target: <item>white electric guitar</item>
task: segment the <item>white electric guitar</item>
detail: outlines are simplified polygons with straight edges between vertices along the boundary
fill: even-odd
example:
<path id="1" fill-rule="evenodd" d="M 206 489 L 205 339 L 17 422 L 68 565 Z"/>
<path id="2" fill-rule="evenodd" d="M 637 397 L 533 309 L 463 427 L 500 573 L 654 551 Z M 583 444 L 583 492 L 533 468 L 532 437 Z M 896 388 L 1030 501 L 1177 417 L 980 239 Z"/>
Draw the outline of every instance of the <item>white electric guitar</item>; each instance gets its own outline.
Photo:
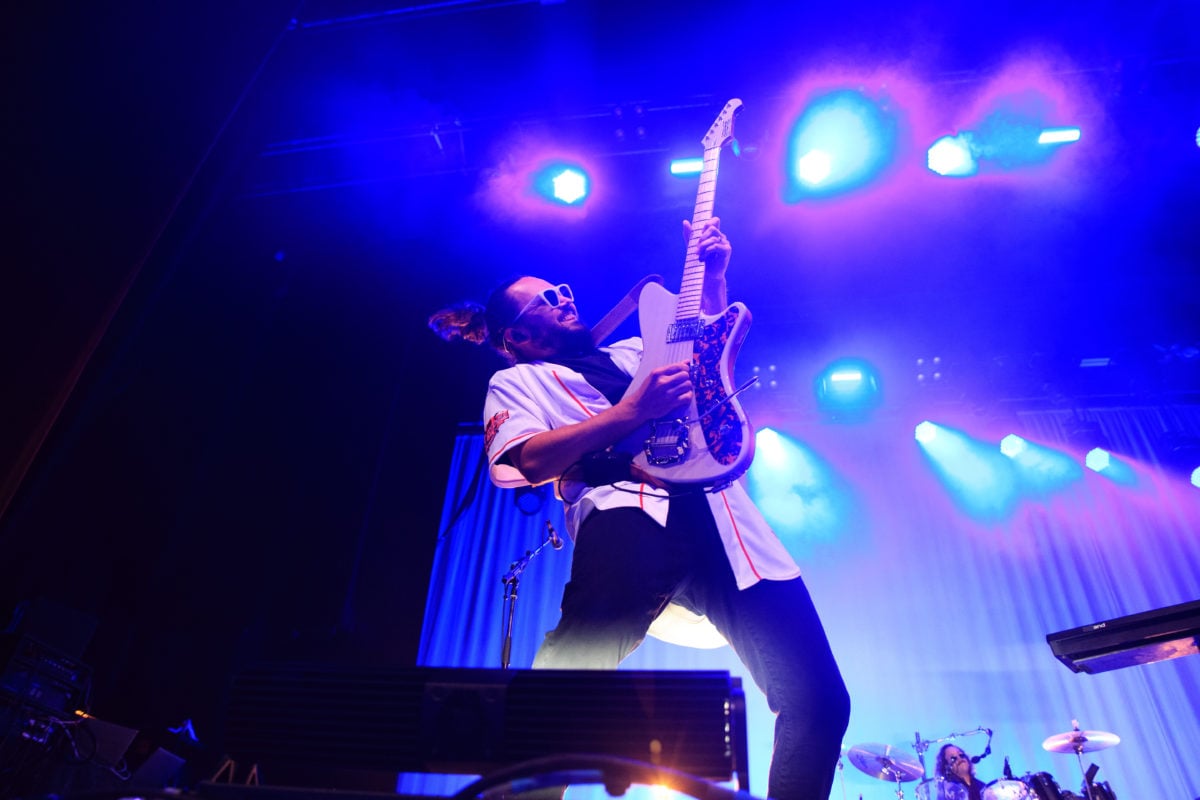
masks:
<path id="1" fill-rule="evenodd" d="M 733 119 L 742 108 L 740 99 L 729 100 L 703 139 L 704 156 L 680 292 L 676 295 L 657 283 L 649 283 L 641 289 L 638 302 L 640 330 L 644 346 L 642 361 L 626 395 L 638 389 L 656 367 L 674 363 L 689 362 L 695 400 L 676 417 L 652 421 L 615 448 L 633 454 L 633 463 L 653 478 L 668 483 L 720 487 L 730 483 L 750 468 L 754 450 L 754 432 L 740 405 L 733 379 L 733 363 L 751 322 L 751 314 L 742 303 L 733 303 L 716 316 L 701 313 L 705 266 L 697 254 L 703 226 L 712 217 L 719 157 L 724 146 L 733 140 Z"/>

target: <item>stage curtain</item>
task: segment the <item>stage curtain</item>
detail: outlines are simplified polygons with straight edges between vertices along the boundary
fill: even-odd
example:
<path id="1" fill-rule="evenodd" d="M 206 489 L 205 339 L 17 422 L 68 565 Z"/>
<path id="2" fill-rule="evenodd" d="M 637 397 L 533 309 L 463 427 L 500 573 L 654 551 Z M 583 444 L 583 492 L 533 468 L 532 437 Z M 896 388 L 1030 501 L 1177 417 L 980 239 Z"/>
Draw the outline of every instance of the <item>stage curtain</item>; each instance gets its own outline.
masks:
<path id="1" fill-rule="evenodd" d="M 933 411 L 930 418 L 994 445 L 1009 431 L 1082 463 L 1084 453 L 1069 435 L 1081 419 L 1092 423 L 1134 477 L 1123 483 L 1083 468 L 1062 486 L 1016 493 L 999 512 L 981 516 L 962 506 L 913 439 L 913 428 L 923 417 L 899 411 L 850 426 L 803 418 L 776 430 L 800 442 L 823 463 L 826 488 L 801 492 L 806 508 L 834 517 L 821 533 L 780 534 L 800 563 L 852 693 L 853 713 L 843 746 L 885 742 L 924 759 L 930 776 L 937 747 L 950 739 L 973 755 L 991 749 L 975 768 L 983 781 L 1000 778 L 1005 762 L 1018 777 L 1046 773 L 1064 790 L 1080 794 L 1082 768 L 1096 763 L 1100 780 L 1118 797 L 1193 797 L 1200 794 L 1200 777 L 1190 764 L 1199 736 L 1200 657 L 1190 656 L 1092 675 L 1074 673 L 1052 656 L 1046 634 L 1200 599 L 1200 490 L 1161 464 L 1160 436 L 1167 431 L 1200 437 L 1200 410 L 1190 404 L 1027 410 L 998 415 L 955 406 Z M 552 496 L 520 498 L 481 479 L 477 495 L 458 519 L 450 520 L 478 472 L 483 436 L 466 431 L 457 439 L 419 652 L 424 666 L 500 666 L 504 573 L 543 540 L 547 520 L 563 531 L 561 509 Z M 745 678 L 750 721 L 751 793 L 765 795 L 773 719 L 729 648 L 696 650 L 650 640 L 622 666 L 638 669 L 726 669 Z M 560 551 L 542 548 L 521 575 L 513 630 L 512 667 L 527 668 L 544 632 L 554 626 L 571 553 L 570 542 Z M 1074 720 L 1084 729 L 1116 733 L 1122 743 L 1078 758 L 1043 750 L 1043 739 L 1070 730 Z M 898 787 L 868 776 L 843 758 L 832 797 L 886 800 Z M 452 792 L 468 779 L 403 775 L 401 792 Z M 915 782 L 902 786 L 907 798 L 917 793 Z M 836 501 L 818 504 L 823 492 Z"/>

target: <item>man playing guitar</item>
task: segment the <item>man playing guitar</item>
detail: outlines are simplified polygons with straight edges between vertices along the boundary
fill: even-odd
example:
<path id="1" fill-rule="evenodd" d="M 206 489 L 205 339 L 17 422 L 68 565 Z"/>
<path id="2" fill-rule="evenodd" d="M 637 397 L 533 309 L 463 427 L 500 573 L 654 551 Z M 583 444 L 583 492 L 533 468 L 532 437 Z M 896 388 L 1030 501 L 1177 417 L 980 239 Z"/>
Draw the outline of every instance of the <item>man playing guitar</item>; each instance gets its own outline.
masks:
<path id="1" fill-rule="evenodd" d="M 667 417 L 694 403 L 693 373 L 685 361 L 657 366 L 630 392 L 643 350 L 639 337 L 597 347 L 580 317 L 570 287 L 523 275 L 494 290 L 486 308 L 456 322 L 464 339 L 489 343 L 512 363 L 492 376 L 484 405 L 485 441 L 493 483 L 509 487 L 553 482 L 566 505 L 568 530 L 575 543 L 571 576 L 562 596 L 560 621 L 542 642 L 533 665 L 538 668 L 613 669 L 641 643 L 655 622 L 681 607 L 695 619 L 705 616 L 739 656 L 777 715 L 768 795 L 783 800 L 825 800 L 829 795 L 849 713 L 849 698 L 819 618 L 796 564 L 736 479 L 717 486 L 650 481 L 632 471 L 628 456 L 610 450 L 650 420 Z M 702 304 L 707 315 L 725 307 L 726 273 L 732 249 L 714 216 L 697 233 L 698 256 L 704 265 Z M 684 233 L 691 240 L 691 223 L 684 222 Z"/>

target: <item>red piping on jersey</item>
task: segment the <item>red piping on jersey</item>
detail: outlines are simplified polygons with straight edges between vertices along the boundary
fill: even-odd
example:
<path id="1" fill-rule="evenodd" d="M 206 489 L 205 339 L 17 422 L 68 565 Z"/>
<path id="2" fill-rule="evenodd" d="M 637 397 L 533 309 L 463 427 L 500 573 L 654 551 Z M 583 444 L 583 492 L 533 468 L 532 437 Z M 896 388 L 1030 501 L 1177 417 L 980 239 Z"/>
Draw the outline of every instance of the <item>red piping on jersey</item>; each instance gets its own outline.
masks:
<path id="1" fill-rule="evenodd" d="M 752 572 L 757 579 L 762 580 L 762 576 L 758 572 L 744 544 L 724 491 L 723 490 L 720 494 L 731 523 L 737 541 L 743 553 Z"/>
<path id="2" fill-rule="evenodd" d="M 566 385 L 560 377 L 556 370 L 552 370 L 552 373 L 555 379 L 572 400 L 576 403 L 583 412 L 589 417 L 595 416 L 595 414 L 588 409 L 574 394 Z"/>
<path id="3" fill-rule="evenodd" d="M 594 415 L 574 394 L 563 382 L 556 370 L 551 370 L 555 379 L 572 400 L 590 417 Z M 500 454 L 494 459 L 490 459 L 490 464 L 494 464 L 500 457 L 518 442 L 536 435 L 538 432 L 529 433 L 520 435 L 508 441 L 500 448 Z"/>

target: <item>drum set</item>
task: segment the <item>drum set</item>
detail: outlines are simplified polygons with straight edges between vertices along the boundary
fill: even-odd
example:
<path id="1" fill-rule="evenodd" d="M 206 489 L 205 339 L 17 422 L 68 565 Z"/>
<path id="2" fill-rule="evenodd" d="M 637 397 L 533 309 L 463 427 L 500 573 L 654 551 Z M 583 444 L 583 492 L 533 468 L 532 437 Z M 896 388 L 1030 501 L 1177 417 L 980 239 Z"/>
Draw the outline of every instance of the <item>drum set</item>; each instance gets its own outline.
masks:
<path id="1" fill-rule="evenodd" d="M 1028 773 L 1018 778 L 1013 776 L 1005 758 L 1004 777 L 986 784 L 981 793 L 983 800 L 1118 800 L 1107 782 L 1094 781 L 1096 766 L 1085 771 L 1081 754 L 1113 747 L 1121 741 L 1116 734 L 1101 731 L 1080 730 L 1077 723 L 1073 723 L 1073 730 L 1047 737 L 1041 745 L 1048 752 L 1076 755 L 1083 778 L 1079 794 L 1063 790 L 1051 775 L 1044 772 Z M 847 748 L 843 755 L 860 771 L 870 776 L 895 784 L 897 800 L 905 799 L 903 784 L 916 781 L 915 794 L 918 800 L 970 800 L 970 794 L 965 784 L 939 776 L 929 777 L 925 762 L 925 752 L 933 745 L 961 737 L 987 732 L 988 744 L 984 754 L 989 754 L 992 730 L 980 727 L 976 730 L 950 734 L 939 739 L 925 740 L 917 734 L 915 742 L 916 755 L 886 744 L 866 743 Z"/>

